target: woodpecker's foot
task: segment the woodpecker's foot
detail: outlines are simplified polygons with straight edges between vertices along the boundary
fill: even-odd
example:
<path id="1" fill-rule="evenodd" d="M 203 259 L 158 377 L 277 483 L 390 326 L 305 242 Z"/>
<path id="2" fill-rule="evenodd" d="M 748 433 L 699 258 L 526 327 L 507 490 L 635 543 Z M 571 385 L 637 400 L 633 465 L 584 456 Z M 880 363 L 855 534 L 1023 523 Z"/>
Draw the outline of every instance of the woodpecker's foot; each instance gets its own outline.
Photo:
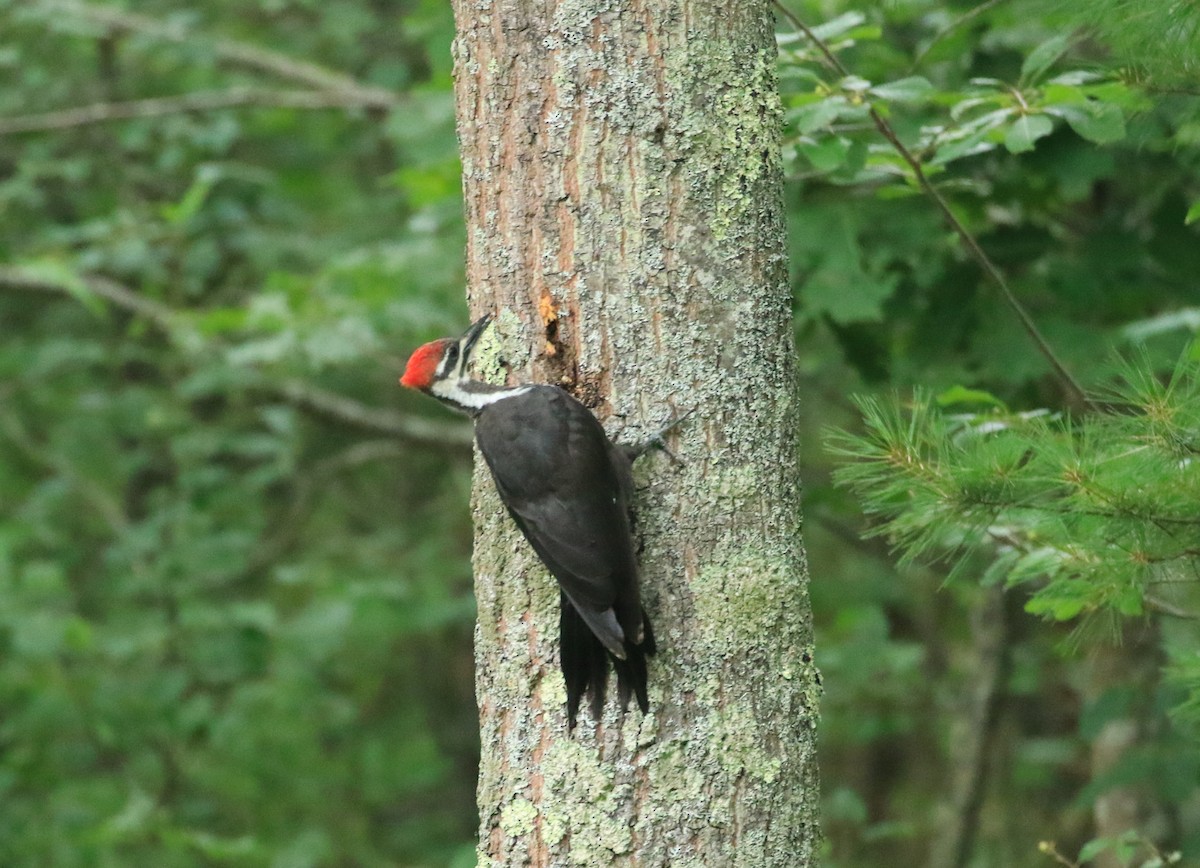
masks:
<path id="1" fill-rule="evenodd" d="M 642 443 L 636 446 L 623 446 L 622 448 L 629 459 L 631 463 L 642 456 L 651 449 L 655 448 L 663 452 L 677 465 L 682 466 L 683 462 L 674 454 L 666 444 L 664 437 L 681 424 L 694 413 L 696 408 L 692 408 L 671 421 L 662 429 Z"/>

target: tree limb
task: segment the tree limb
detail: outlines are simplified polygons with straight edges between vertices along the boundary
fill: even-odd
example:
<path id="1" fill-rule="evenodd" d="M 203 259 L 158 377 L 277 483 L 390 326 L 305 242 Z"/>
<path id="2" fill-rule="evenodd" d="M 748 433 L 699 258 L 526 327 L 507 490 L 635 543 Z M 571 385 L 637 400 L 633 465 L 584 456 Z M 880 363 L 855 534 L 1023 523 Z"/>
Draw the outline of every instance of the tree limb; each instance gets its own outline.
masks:
<path id="1" fill-rule="evenodd" d="M 1200 620 L 1200 613 L 1181 608 L 1168 601 L 1145 593 L 1143 599 L 1147 609 L 1168 616 L 1188 620 Z"/>
<path id="2" fill-rule="evenodd" d="M 391 435 L 422 446 L 469 454 L 473 436 L 466 425 L 412 417 L 389 409 L 372 407 L 298 379 L 287 379 L 280 381 L 267 381 L 251 388 L 255 391 L 274 396 L 317 415 L 365 430 Z M 180 329 L 186 325 L 185 316 L 161 303 L 147 298 L 116 282 L 100 276 L 89 275 L 80 279 L 86 290 L 116 307 L 144 318 L 163 333 L 194 350 L 199 336 L 191 329 L 182 337 Z M 0 290 L 27 291 L 73 298 L 77 293 L 67 282 L 9 266 L 0 266 Z"/>
<path id="3" fill-rule="evenodd" d="M 361 428 L 400 437 L 414 442 L 452 450 L 470 452 L 472 436 L 469 426 L 406 416 L 394 411 L 369 406 L 297 379 L 290 379 L 266 385 L 261 391 L 274 393 L 293 405 L 310 410 L 317 414 Z"/>
<path id="4" fill-rule="evenodd" d="M 226 89 L 196 92 L 175 96 L 159 97 L 117 102 L 105 102 L 49 112 L 0 118 L 0 136 L 30 132 L 56 130 L 133 119 L 202 112 L 233 108 L 286 108 L 310 110 L 374 107 L 374 103 L 351 91 L 284 91 L 272 89 L 234 87 Z"/>
<path id="5" fill-rule="evenodd" d="M 355 98 L 358 104 L 384 109 L 398 105 L 403 98 L 393 91 L 360 83 L 350 76 L 306 61 L 300 61 L 274 51 L 231 39 L 207 37 L 180 23 L 168 23 L 112 7 L 94 5 L 78 0 L 40 0 L 39 7 L 47 11 L 71 15 L 118 32 L 127 32 L 162 41 L 193 44 L 200 42 L 207 43 L 218 57 L 224 61 L 270 73 L 279 77 L 321 90 L 338 92 Z"/>
<path id="6" fill-rule="evenodd" d="M 989 771 L 989 758 L 998 726 L 1006 678 L 1010 663 L 1012 625 L 1003 588 L 993 586 L 983 589 L 983 597 L 972 610 L 972 634 L 975 657 L 972 674 L 973 688 L 961 723 L 963 730 L 952 746 L 951 811 L 949 821 L 934 841 L 930 861 L 932 868 L 961 868 L 969 863 L 977 836 Z"/>
<path id="7" fill-rule="evenodd" d="M 922 191 L 935 203 L 947 222 L 988 277 L 999 289 L 1004 299 L 1038 350 L 1048 362 L 1073 403 L 1094 411 L 1098 409 L 1054 352 L 1026 310 L 1013 293 L 999 269 L 953 212 L 948 203 L 927 177 L 920 162 L 900 140 L 892 127 L 873 105 L 868 104 L 869 116 L 878 130 L 908 165 Z M 844 78 L 851 74 L 824 40 L 778 0 L 774 0 L 774 4 L 781 14 L 798 30 L 804 34 L 821 53 L 827 65 Z"/>
<path id="8" fill-rule="evenodd" d="M 177 314 L 167 306 L 141 295 L 118 283 L 102 276 L 94 275 L 80 279 L 87 291 L 119 308 L 143 317 L 161 331 L 170 332 L 177 326 Z M 9 266 L 0 266 L 0 289 L 14 290 L 73 296 L 77 294 L 66 281 L 38 274 L 30 270 Z"/>

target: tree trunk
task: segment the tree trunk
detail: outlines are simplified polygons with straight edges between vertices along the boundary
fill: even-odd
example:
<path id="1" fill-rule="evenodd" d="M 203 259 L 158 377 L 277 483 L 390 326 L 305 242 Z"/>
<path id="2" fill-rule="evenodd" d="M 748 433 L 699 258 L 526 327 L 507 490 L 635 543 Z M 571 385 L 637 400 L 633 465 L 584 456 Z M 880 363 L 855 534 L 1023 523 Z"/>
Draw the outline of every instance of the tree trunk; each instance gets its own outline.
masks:
<path id="1" fill-rule="evenodd" d="M 800 531 L 791 299 L 786 274 L 775 50 L 770 5 L 762 0 L 455 0 L 457 101 L 468 230 L 468 279 L 472 313 L 495 312 L 499 339 L 479 347 L 482 376 L 560 383 L 591 407 L 620 442 L 637 443 L 683 413 L 695 410 L 669 439 L 682 464 L 654 452 L 639 461 L 637 511 L 645 603 L 659 638 L 660 654 L 650 662 L 651 714 L 621 713 L 613 696 L 598 726 L 583 709 L 576 733 L 568 735 L 558 657 L 558 590 L 502 508 L 485 470 L 476 478 L 477 693 L 481 718 L 482 758 L 478 791 L 481 865 L 802 866 L 813 864 L 817 839 L 815 737 L 818 689 Z"/>

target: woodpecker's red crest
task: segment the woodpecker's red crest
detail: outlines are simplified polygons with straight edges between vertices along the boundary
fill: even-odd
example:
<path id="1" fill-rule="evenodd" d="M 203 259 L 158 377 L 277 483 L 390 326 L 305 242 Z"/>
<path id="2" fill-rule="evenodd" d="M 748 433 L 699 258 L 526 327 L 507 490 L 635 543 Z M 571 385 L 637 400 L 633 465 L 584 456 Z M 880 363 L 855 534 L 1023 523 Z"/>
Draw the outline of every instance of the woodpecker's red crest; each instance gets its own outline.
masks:
<path id="1" fill-rule="evenodd" d="M 425 344 L 413 352 L 408 362 L 404 373 L 399 381 L 402 386 L 422 391 L 428 391 L 436 377 L 438 366 L 448 346 L 456 342 L 451 339 L 442 339 Z"/>

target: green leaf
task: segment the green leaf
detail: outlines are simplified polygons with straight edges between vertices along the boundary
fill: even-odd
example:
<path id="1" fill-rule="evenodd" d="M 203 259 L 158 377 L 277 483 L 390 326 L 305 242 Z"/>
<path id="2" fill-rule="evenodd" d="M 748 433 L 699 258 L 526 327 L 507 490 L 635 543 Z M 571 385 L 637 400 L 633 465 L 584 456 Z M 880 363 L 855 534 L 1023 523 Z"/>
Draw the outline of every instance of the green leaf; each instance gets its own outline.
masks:
<path id="1" fill-rule="evenodd" d="M 1085 604 L 1083 600 L 1076 598 L 1052 598 L 1041 593 L 1031 598 L 1025 605 L 1025 612 L 1036 615 L 1049 615 L 1056 621 L 1062 622 L 1073 619 L 1083 611 Z"/>
<path id="2" fill-rule="evenodd" d="M 1058 75 L 1050 79 L 1050 83 L 1058 85 L 1076 86 L 1101 80 L 1104 77 L 1099 73 L 1081 70 L 1072 70 Z"/>
<path id="3" fill-rule="evenodd" d="M 863 141 L 853 141 L 850 146 L 845 157 L 844 163 L 839 172 L 839 177 L 844 176 L 851 182 L 865 166 L 868 153 L 868 146 Z"/>
<path id="4" fill-rule="evenodd" d="M 1109 604 L 1120 614 L 1131 617 L 1143 614 L 1144 608 L 1142 594 L 1136 586 L 1127 586 L 1122 588 L 1109 599 Z"/>
<path id="5" fill-rule="evenodd" d="M 831 40 L 862 24 L 866 21 L 866 17 L 862 12 L 852 11 L 812 28 L 815 35 L 822 40 Z"/>
<path id="6" fill-rule="evenodd" d="M 856 94 L 861 94 L 871 90 L 872 84 L 870 81 L 860 76 L 854 75 L 847 75 L 838 82 L 838 86 L 843 90 L 849 93 Z"/>
<path id="7" fill-rule="evenodd" d="M 1053 122 L 1044 115 L 1038 114 L 1020 115 L 1015 123 L 1011 126 L 1005 136 L 1004 143 L 1010 153 L 1017 154 L 1033 150 L 1035 141 L 1049 134 L 1053 128 Z"/>
<path id="8" fill-rule="evenodd" d="M 221 174 L 219 167 L 209 164 L 198 166 L 193 182 L 178 203 L 167 205 L 162 208 L 163 217 L 173 225 L 183 225 L 192 219 L 203 206 Z"/>
<path id="9" fill-rule="evenodd" d="M 876 40 L 882 38 L 883 30 L 881 26 L 874 24 L 868 24 L 854 28 L 845 34 L 846 39 L 855 41 Z"/>
<path id="10" fill-rule="evenodd" d="M 867 267 L 867 254 L 858 241 L 859 226 L 852 213 L 845 209 L 818 212 L 823 219 L 808 239 L 814 245 L 806 266 L 807 275 L 800 292 L 803 311 L 810 316 L 826 315 L 836 323 L 876 322 L 882 319 L 882 303 L 890 297 L 899 281 L 898 274 L 881 273 Z"/>
<path id="11" fill-rule="evenodd" d="M 1080 850 L 1077 859 L 1080 863 L 1091 861 L 1101 854 L 1111 849 L 1113 845 L 1112 840 L 1105 838 L 1098 838 L 1087 842 Z"/>
<path id="12" fill-rule="evenodd" d="M 1200 307 L 1185 307 L 1144 319 L 1132 321 L 1121 328 L 1120 333 L 1124 339 L 1134 342 L 1141 342 L 1158 335 L 1177 331 L 1200 332 Z"/>
<path id="13" fill-rule="evenodd" d="M 1191 225 L 1200 219 L 1200 200 L 1196 200 L 1190 207 L 1185 217 L 1185 225 Z"/>
<path id="14" fill-rule="evenodd" d="M 829 172 L 839 168 L 845 163 L 850 149 L 850 143 L 845 139 L 835 136 L 825 136 L 813 143 L 802 142 L 797 145 L 797 149 L 812 165 L 817 170 L 823 172 Z"/>
<path id="15" fill-rule="evenodd" d="M 913 76 L 871 87 L 870 93 L 885 100 L 902 103 L 918 103 L 928 101 L 934 93 L 934 86 L 926 79 L 919 76 Z"/>
<path id="16" fill-rule="evenodd" d="M 1123 139 L 1126 134 L 1124 115 L 1120 107 L 1107 102 L 1089 101 L 1084 103 L 1047 108 L 1048 112 L 1064 118 L 1072 128 L 1082 137 L 1097 144 L 1108 144 Z"/>
<path id="17" fill-rule="evenodd" d="M 1049 39 L 1037 46 L 1026 58 L 1022 65 L 1021 74 L 1021 82 L 1025 84 L 1036 83 L 1067 49 L 1069 45 L 1070 37 L 1066 34 L 1060 34 Z"/>
<path id="18" fill-rule="evenodd" d="M 945 407 L 960 404 L 986 404 L 1003 410 L 1007 410 L 1005 403 L 988 391 L 973 389 L 958 385 L 944 391 L 936 397 L 937 405 Z"/>
<path id="19" fill-rule="evenodd" d="M 788 110 L 786 117 L 801 135 L 806 135 L 827 127 L 845 111 L 850 108 L 849 102 L 842 96 L 836 95 Z"/>
<path id="20" fill-rule="evenodd" d="M 865 15 L 860 12 L 855 11 L 846 13 L 834 19 L 811 28 L 816 37 L 827 42 L 843 36 L 858 35 L 850 33 L 866 21 Z M 799 31 L 791 31 L 776 34 L 776 43 L 781 46 L 802 42 L 807 43 L 808 39 L 807 35 Z"/>

